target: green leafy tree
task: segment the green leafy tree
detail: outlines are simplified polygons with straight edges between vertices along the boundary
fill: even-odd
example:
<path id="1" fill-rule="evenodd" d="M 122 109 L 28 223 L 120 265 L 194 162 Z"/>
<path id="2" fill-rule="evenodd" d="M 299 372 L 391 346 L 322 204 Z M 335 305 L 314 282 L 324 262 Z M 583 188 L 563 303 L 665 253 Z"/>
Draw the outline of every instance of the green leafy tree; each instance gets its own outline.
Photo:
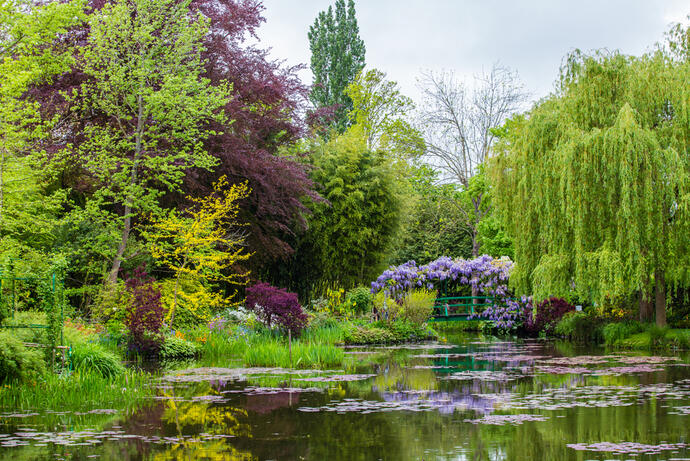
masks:
<path id="1" fill-rule="evenodd" d="M 92 198 L 101 214 L 113 218 L 110 210 L 115 210 L 120 227 L 119 245 L 115 249 L 108 282 L 115 283 L 126 250 L 132 226 L 132 219 L 142 214 L 159 211 L 158 198 L 164 190 L 178 190 L 186 170 L 192 166 L 211 169 L 216 161 L 203 150 L 203 140 L 213 133 L 204 128 L 209 120 L 224 122 L 222 107 L 228 102 L 229 90 L 227 85 L 212 86 L 204 74 L 201 57 L 203 39 L 208 32 L 208 19 L 188 12 L 190 0 L 120 0 L 108 4 L 89 18 L 90 32 L 87 44 L 80 53 L 83 72 L 88 78 L 79 91 L 71 96 L 78 116 L 90 121 L 84 128 L 85 142 L 80 146 L 79 157 L 83 166 L 93 177 L 98 187 Z"/>
<path id="2" fill-rule="evenodd" d="M 71 49 L 53 46 L 56 37 L 84 18 L 84 1 L 76 1 L 63 3 L 53 2 L 45 4 L 24 0 L 0 0 L 0 234 L 5 250 L 11 246 L 22 247 L 24 252 L 49 246 L 52 232 L 56 224 L 56 214 L 64 196 L 60 192 L 52 194 L 47 193 L 53 169 L 47 168 L 44 153 L 38 147 L 49 121 L 41 120 L 38 109 L 38 104 L 26 95 L 31 86 L 46 82 L 55 75 L 67 70 L 73 61 Z"/>
<path id="3" fill-rule="evenodd" d="M 465 219 L 455 205 L 460 193 L 454 183 L 438 184 L 438 172 L 427 165 L 423 164 L 410 169 L 409 181 L 412 187 L 412 193 L 405 196 L 405 199 L 413 204 L 409 209 L 409 218 L 403 223 L 403 228 L 395 242 L 390 263 L 396 265 L 411 260 L 423 264 L 443 256 L 460 257 L 467 258 L 471 255 L 472 245 L 470 230 L 465 224 Z"/>
<path id="4" fill-rule="evenodd" d="M 552 295 L 566 296 L 574 293 L 601 305 L 614 299 L 639 293 L 641 300 L 655 300 L 657 325 L 666 324 L 666 287 L 669 280 L 686 283 L 690 278 L 690 212 L 688 140 L 690 136 L 689 99 L 690 63 L 673 59 L 661 50 L 638 58 L 624 56 L 618 53 L 572 54 L 564 65 L 559 91 L 538 104 L 528 115 L 514 118 L 506 124 L 506 133 L 492 162 L 491 174 L 495 201 L 510 235 L 514 236 L 516 269 L 510 279 L 522 292 L 533 292 L 539 300 Z M 641 318 L 648 316 L 640 302 Z"/>
<path id="5" fill-rule="evenodd" d="M 361 127 L 364 132 L 368 148 L 374 150 L 382 150 L 390 153 L 392 157 L 404 160 L 420 156 L 424 149 L 424 142 L 421 135 L 406 119 L 406 115 L 414 110 L 414 104 L 411 99 L 401 94 L 396 82 L 386 80 L 386 74 L 376 69 L 359 72 L 353 82 L 346 87 L 345 94 L 352 100 L 352 109 L 349 114 L 350 121 Z"/>
<path id="6" fill-rule="evenodd" d="M 343 92 L 365 65 L 365 46 L 363 41 L 359 36 L 359 30 L 355 13 L 354 0 L 348 0 L 347 5 L 344 0 L 335 0 L 335 11 L 329 6 L 328 10 L 320 12 L 310 29 L 308 35 L 311 54 L 311 68 L 314 78 L 310 99 L 317 109 L 336 105 L 334 126 L 342 133 L 349 124 L 348 114 L 352 109 L 352 100 Z"/>

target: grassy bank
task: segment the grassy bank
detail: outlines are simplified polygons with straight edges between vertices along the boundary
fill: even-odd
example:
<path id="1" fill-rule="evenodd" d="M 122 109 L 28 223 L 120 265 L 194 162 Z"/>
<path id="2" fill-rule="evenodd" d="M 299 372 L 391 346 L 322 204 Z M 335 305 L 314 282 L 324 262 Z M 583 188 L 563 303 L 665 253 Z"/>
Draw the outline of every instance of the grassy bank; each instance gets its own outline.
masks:
<path id="1" fill-rule="evenodd" d="M 245 366 L 257 366 L 307 368 L 325 368 L 343 365 L 345 359 L 343 351 L 336 345 L 342 343 L 343 330 L 339 325 L 324 327 L 306 328 L 301 335 L 292 339 L 291 354 L 289 341 L 287 337 L 260 327 L 252 328 L 234 325 L 220 331 L 209 330 L 202 336 L 203 340 L 199 345 L 201 359 L 206 362 L 212 362 L 220 360 L 236 360 L 238 365 Z"/>
<path id="2" fill-rule="evenodd" d="M 78 410 L 86 410 L 110 408 L 123 409 L 138 405 L 144 400 L 155 395 L 156 389 L 153 383 L 153 377 L 148 373 L 132 370 L 127 370 L 115 377 L 110 378 L 102 376 L 99 372 L 86 370 L 69 374 L 59 374 L 47 373 L 41 378 L 34 381 L 19 383 L 12 382 L 4 384 L 0 390 L 0 408 L 16 410 L 37 409 L 50 409 L 56 411 L 63 409 Z"/>

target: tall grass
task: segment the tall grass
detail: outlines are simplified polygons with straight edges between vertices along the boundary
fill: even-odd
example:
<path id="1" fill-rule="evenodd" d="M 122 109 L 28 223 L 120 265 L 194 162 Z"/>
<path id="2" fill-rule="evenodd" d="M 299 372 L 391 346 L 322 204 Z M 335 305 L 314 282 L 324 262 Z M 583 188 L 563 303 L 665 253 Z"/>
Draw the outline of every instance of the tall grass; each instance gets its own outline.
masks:
<path id="1" fill-rule="evenodd" d="M 325 326 L 314 328 L 306 328 L 299 338 L 301 342 L 331 344 L 338 344 L 343 342 L 343 340 L 345 329 L 342 324 L 334 324 L 336 325 Z"/>
<path id="2" fill-rule="evenodd" d="M 246 366 L 260 366 L 290 368 L 327 368 L 341 366 L 344 361 L 344 354 L 342 350 L 332 344 L 315 343 L 296 341 L 292 342 L 292 360 L 290 360 L 289 348 L 287 343 L 269 340 L 254 344 L 246 350 L 243 359 Z"/>
<path id="3" fill-rule="evenodd" d="M 127 370 L 113 379 L 103 377 L 98 371 L 83 370 L 68 375 L 64 374 L 60 375 L 48 373 L 43 379 L 29 382 L 8 384 L 0 388 L 0 408 L 23 409 L 82 410 L 110 408 L 120 409 L 127 408 L 140 404 L 142 400 L 153 396 L 156 391 L 152 383 L 153 379 L 150 374 L 135 370 Z"/>
<path id="4" fill-rule="evenodd" d="M 94 343 L 75 343 L 72 349 L 71 356 L 72 364 L 75 370 L 82 372 L 89 372 L 97 373 L 106 378 L 113 378 L 120 375 L 126 371 L 121 362 L 120 357 L 114 353 L 103 348 L 100 344 Z"/>
<path id="5" fill-rule="evenodd" d="M 195 336 L 206 338 L 200 348 L 203 361 L 213 361 L 231 358 L 238 358 L 247 366 L 290 367 L 288 340 L 278 332 L 267 330 L 260 327 L 256 329 L 244 329 L 240 327 L 235 327 L 228 330 L 220 331 L 206 330 L 205 337 L 202 331 L 190 332 Z M 334 345 L 343 342 L 344 328 L 339 324 L 305 329 L 299 338 L 293 338 L 293 357 L 292 366 L 296 368 L 307 368 L 337 366 L 343 363 L 344 353 Z"/>
<path id="6" fill-rule="evenodd" d="M 244 354 L 253 338 L 248 335 L 229 334 L 225 332 L 216 332 L 210 331 L 206 337 L 206 340 L 200 345 L 200 353 L 203 358 L 212 360 L 231 357 L 240 357 Z"/>

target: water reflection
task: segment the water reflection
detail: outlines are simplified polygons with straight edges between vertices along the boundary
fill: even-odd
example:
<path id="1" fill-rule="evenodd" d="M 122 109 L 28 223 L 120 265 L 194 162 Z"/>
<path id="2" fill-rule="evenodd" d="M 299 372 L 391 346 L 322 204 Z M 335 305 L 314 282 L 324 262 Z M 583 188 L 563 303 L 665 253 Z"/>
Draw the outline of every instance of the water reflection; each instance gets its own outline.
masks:
<path id="1" fill-rule="evenodd" d="M 357 360 L 348 370 L 303 371 L 272 369 L 189 368 L 168 373 L 160 384 L 159 395 L 147 407 L 126 415 L 114 409 L 38 409 L 20 414 L 6 411 L 0 415 L 0 455 L 16 459 L 100 459 L 173 460 L 181 459 L 263 460 L 477 459 L 548 459 L 553 460 L 690 458 L 687 442 L 690 429 L 690 371 L 686 354 L 678 358 L 628 354 L 606 354 L 604 350 L 580 349 L 560 343 L 485 341 L 476 336 L 456 337 L 451 343 L 348 350 Z"/>

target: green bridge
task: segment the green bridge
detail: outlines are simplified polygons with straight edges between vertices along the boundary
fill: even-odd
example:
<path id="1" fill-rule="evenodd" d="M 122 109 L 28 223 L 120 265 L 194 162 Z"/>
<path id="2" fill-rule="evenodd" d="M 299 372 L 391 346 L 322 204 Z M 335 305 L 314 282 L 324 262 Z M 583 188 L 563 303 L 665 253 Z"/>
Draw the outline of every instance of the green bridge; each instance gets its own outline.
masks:
<path id="1" fill-rule="evenodd" d="M 434 309 L 431 321 L 464 321 L 469 320 L 469 317 L 477 313 L 481 313 L 485 307 L 492 306 L 495 301 L 495 297 L 477 296 L 457 296 L 455 297 L 442 297 L 436 298 Z"/>

